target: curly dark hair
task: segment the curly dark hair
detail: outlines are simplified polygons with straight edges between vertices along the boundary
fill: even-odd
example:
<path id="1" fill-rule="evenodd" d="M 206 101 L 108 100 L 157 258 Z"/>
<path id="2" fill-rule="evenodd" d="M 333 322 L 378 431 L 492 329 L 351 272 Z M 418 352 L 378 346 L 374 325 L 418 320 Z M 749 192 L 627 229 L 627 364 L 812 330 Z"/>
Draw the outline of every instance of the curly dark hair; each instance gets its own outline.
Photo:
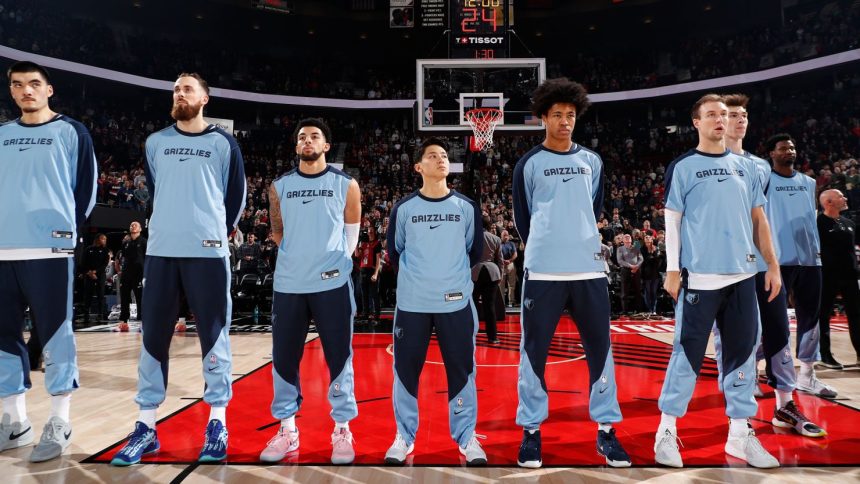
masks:
<path id="1" fill-rule="evenodd" d="M 586 89 L 582 85 L 567 78 L 563 77 L 561 78 L 548 79 L 535 90 L 532 97 L 531 111 L 537 116 L 542 116 L 547 114 L 552 105 L 559 103 L 571 104 L 575 106 L 577 118 L 581 117 L 587 110 L 591 103 L 588 99 L 588 95 Z"/>

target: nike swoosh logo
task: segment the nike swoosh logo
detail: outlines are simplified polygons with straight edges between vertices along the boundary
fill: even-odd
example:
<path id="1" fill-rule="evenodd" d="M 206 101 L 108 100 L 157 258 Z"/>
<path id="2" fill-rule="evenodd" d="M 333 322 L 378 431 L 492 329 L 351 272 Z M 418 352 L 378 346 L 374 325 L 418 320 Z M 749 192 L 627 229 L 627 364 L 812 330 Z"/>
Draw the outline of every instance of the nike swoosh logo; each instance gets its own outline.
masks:
<path id="1" fill-rule="evenodd" d="M 303 200 L 303 202 L 301 203 L 305 204 L 309 203 L 313 201 L 313 199 L 309 200 Z"/>
<path id="2" fill-rule="evenodd" d="M 209 367 L 208 370 L 209 371 L 211 372 L 216 370 L 220 368 L 220 366 L 216 366 L 212 367 Z"/>
<path id="3" fill-rule="evenodd" d="M 721 179 L 719 179 L 716 181 L 721 182 L 725 181 L 729 178 L 725 178 Z"/>
<path id="4" fill-rule="evenodd" d="M 338 398 L 343 396 L 344 394 L 342 393 L 338 393 L 340 394 L 333 394 L 332 393 L 331 398 Z"/>
<path id="5" fill-rule="evenodd" d="M 793 193 L 789 194 L 789 196 L 793 196 L 797 194 L 796 193 Z"/>
<path id="6" fill-rule="evenodd" d="M 18 438 L 25 434 L 32 429 L 29 426 L 28 428 L 17 434 L 13 433 L 10 433 L 9 438 L 10 441 Z"/>
<path id="7" fill-rule="evenodd" d="M 180 158 L 179 161 L 182 162 L 186 161 L 190 159 L 190 157 L 186 157 L 188 158 Z"/>
<path id="8" fill-rule="evenodd" d="M 734 384 L 733 382 L 733 387 L 740 387 L 745 385 L 745 383 L 735 382 Z"/>
<path id="9" fill-rule="evenodd" d="M 792 361 L 791 359 L 787 359 L 782 361 L 782 365 L 787 365 L 791 363 Z"/>
<path id="10" fill-rule="evenodd" d="M 561 180 L 564 182 L 562 183 L 565 183 L 573 179 L 573 177 L 565 179 Z"/>
<path id="11" fill-rule="evenodd" d="M 599 390 L 600 395 L 601 394 L 603 394 L 608 388 L 609 387 L 604 387 Z"/>
<path id="12" fill-rule="evenodd" d="M 71 429 L 70 431 L 69 429 L 68 433 L 64 433 L 64 436 L 65 440 L 69 440 L 70 437 L 72 433 Z"/>
<path id="13" fill-rule="evenodd" d="M 465 408 L 462 408 L 454 411 L 454 415 L 458 415 L 466 410 Z"/>
<path id="14" fill-rule="evenodd" d="M 21 151 L 25 151 L 30 149 L 33 147 L 28 147 L 26 148 L 19 148 L 19 152 Z"/>
<path id="15" fill-rule="evenodd" d="M 439 227 L 440 226 L 442 225 L 440 224 L 433 226 L 432 225 L 429 227 L 431 230 Z"/>

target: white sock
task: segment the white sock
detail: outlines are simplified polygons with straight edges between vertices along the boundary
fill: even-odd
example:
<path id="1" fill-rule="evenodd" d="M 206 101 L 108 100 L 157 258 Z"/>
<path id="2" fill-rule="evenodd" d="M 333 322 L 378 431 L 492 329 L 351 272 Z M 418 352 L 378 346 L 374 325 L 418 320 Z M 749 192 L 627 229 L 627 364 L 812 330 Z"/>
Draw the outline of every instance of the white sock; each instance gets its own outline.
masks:
<path id="1" fill-rule="evenodd" d="M 22 422 L 27 420 L 26 409 L 25 393 L 22 392 L 2 399 L 3 414 L 9 414 L 11 423 Z"/>
<path id="2" fill-rule="evenodd" d="M 539 431 L 539 428 L 535 429 L 524 429 L 527 431 L 532 435 Z"/>
<path id="3" fill-rule="evenodd" d="M 677 417 L 664 413 L 662 413 L 660 423 L 658 427 L 658 433 L 661 434 L 668 429 L 673 433 L 677 433 L 676 424 Z"/>
<path id="4" fill-rule="evenodd" d="M 58 417 L 62 419 L 66 422 L 70 422 L 70 407 L 71 393 L 60 395 L 55 395 L 51 396 L 51 408 L 50 417 Z"/>
<path id="5" fill-rule="evenodd" d="M 146 425 L 151 429 L 155 429 L 156 425 L 156 415 L 157 409 L 141 409 L 138 420 Z"/>
<path id="6" fill-rule="evenodd" d="M 295 415 L 284 419 L 281 419 L 281 426 L 282 428 L 286 428 L 286 430 L 290 432 L 294 432 L 297 430 L 295 422 Z"/>
<path id="7" fill-rule="evenodd" d="M 741 436 L 746 435 L 749 431 L 748 419 L 740 419 L 730 418 L 729 436 Z"/>
<path id="8" fill-rule="evenodd" d="M 186 324 L 186 318 L 182 317 L 178 318 L 178 324 L 182 324 L 182 325 Z"/>
<path id="9" fill-rule="evenodd" d="M 783 390 L 775 390 L 777 408 L 782 408 L 793 400 L 791 391 L 781 391 Z"/>
<path id="10" fill-rule="evenodd" d="M 349 431 L 349 424 L 348 422 L 340 423 L 336 422 L 335 425 L 335 432 L 339 431 L 341 429 L 345 429 L 345 430 Z"/>
<path id="11" fill-rule="evenodd" d="M 598 423 L 598 430 L 606 432 L 610 432 L 612 428 L 612 424 L 610 423 Z"/>
<path id="12" fill-rule="evenodd" d="M 810 373 L 814 373 L 814 362 L 807 362 L 801 361 L 800 364 L 801 374 L 803 375 L 807 375 L 807 377 Z"/>
<path id="13" fill-rule="evenodd" d="M 210 409 L 210 413 L 209 420 L 219 420 L 226 428 L 226 407 L 222 406 L 219 407 L 213 406 Z"/>

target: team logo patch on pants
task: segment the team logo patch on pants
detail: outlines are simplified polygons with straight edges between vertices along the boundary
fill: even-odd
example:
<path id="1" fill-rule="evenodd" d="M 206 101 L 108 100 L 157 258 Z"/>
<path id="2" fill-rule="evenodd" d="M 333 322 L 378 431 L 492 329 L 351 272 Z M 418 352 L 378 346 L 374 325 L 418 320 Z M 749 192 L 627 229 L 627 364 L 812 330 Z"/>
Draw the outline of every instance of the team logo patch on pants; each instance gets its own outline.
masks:
<path id="1" fill-rule="evenodd" d="M 685 298 L 688 303 L 692 305 L 698 304 L 699 300 L 699 295 L 695 293 L 688 293 Z"/>

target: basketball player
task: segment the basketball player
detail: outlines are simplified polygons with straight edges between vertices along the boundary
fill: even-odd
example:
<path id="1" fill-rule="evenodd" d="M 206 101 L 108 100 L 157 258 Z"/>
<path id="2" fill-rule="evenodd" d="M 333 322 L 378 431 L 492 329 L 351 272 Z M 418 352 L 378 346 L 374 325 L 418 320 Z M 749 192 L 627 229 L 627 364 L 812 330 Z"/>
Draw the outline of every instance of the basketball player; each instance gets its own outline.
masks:
<path id="1" fill-rule="evenodd" d="M 797 318 L 797 357 L 800 361 L 800 372 L 797 378 L 797 389 L 820 397 L 833 398 L 837 396 L 836 390 L 820 381 L 815 375 L 814 364 L 820 360 L 818 320 L 822 284 L 820 246 L 816 219 L 815 180 L 794 170 L 796 151 L 794 140 L 787 134 L 782 133 L 770 137 L 765 145 L 773 164 L 765 194 L 768 198 L 766 210 L 774 235 L 774 244 L 778 250 L 781 274 L 786 292 L 791 292 Z M 787 326 L 778 342 L 786 347 L 779 347 L 779 360 L 784 363 L 790 359 L 791 352 L 788 346 L 788 331 Z M 784 306 L 778 313 L 787 325 Z M 765 349 L 774 366 L 778 361 Z M 768 333 L 763 332 L 763 343 Z M 794 372 L 793 361 L 789 369 Z M 778 405 L 781 395 L 777 392 Z"/>
<path id="2" fill-rule="evenodd" d="M 534 92 L 531 110 L 542 119 L 546 127 L 545 140 L 520 159 L 515 167 L 513 182 L 513 202 L 516 227 L 525 246 L 518 395 L 519 399 L 516 422 L 525 429 L 518 457 L 518 465 L 535 469 L 542 465 L 540 424 L 548 417 L 548 400 L 545 371 L 549 348 L 563 310 L 568 310 L 580 333 L 589 371 L 589 413 L 592 420 L 598 423 L 597 450 L 611 467 L 626 467 L 632 465 L 630 459 L 617 438 L 612 424 L 622 419 L 617 397 L 613 357 L 610 345 L 610 303 L 597 219 L 602 210 L 604 174 L 602 161 L 599 155 L 573 142 L 571 137 L 578 117 L 582 116 L 590 105 L 585 88 L 565 78 L 547 80 Z"/>
<path id="3" fill-rule="evenodd" d="M 421 143 L 414 169 L 422 176 L 422 188 L 400 200 L 392 209 L 387 237 L 387 244 L 392 264 L 399 267 L 393 335 L 394 373 L 393 402 L 397 433 L 393 444 L 386 453 L 385 462 L 391 464 L 402 464 L 413 450 L 419 419 L 417 398 L 420 375 L 424 365 L 432 333 L 435 328 L 448 382 L 448 403 L 450 432 L 469 466 L 486 465 L 486 455 L 476 438 L 477 404 L 474 351 L 478 324 L 477 313 L 471 298 L 473 287 L 470 268 L 480 261 L 483 250 L 483 234 L 480 209 L 472 200 L 448 188 L 449 163 L 446 144 L 438 138 L 430 138 Z"/>
<path id="4" fill-rule="evenodd" d="M 294 133 L 300 166 L 273 181 L 269 189 L 270 211 L 273 239 L 279 246 L 274 282 L 272 318 L 274 398 L 271 407 L 272 416 L 282 421 L 278 431 L 259 456 L 263 462 L 276 462 L 299 448 L 299 434 L 294 418 L 302 403 L 299 369 L 311 317 L 315 323 L 323 348 L 330 375 L 328 398 L 335 427 L 331 437 L 333 448 L 331 459 L 332 464 L 350 464 L 354 459 L 353 439 L 348 424 L 358 413 L 354 390 L 352 332 L 355 307 L 351 278 L 353 253 L 357 247 L 361 215 L 360 190 L 357 182 L 345 173 L 327 164 L 326 154 L 331 148 L 331 130 L 321 119 L 304 119 L 299 122 Z"/>
<path id="5" fill-rule="evenodd" d="M 73 255 L 78 227 L 83 224 L 95 204 L 97 167 L 90 132 L 79 122 L 50 110 L 49 99 L 54 94 L 48 72 L 36 63 L 22 61 L 12 65 L 7 72 L 12 98 L 21 110 L 21 117 L 0 127 L 0 226 L 0 327 L 0 395 L 3 413 L 0 422 L 0 451 L 25 446 L 34 440 L 34 432 L 26 413 L 25 392 L 31 387 L 29 357 L 23 338 L 25 308 L 29 306 L 33 332 L 44 345 L 45 385 L 51 397 L 50 416 L 39 441 L 30 455 L 30 462 L 40 462 L 58 457 L 70 444 L 72 429 L 69 415 L 71 394 L 78 386 L 78 370 L 72 324 Z"/>
<path id="6" fill-rule="evenodd" d="M 155 426 L 157 408 L 164 401 L 168 378 L 169 348 L 179 307 L 180 292 L 186 293 L 190 308 L 194 313 L 203 356 L 204 400 L 211 408 L 203 447 L 199 455 L 200 462 L 221 461 L 227 456 L 226 406 L 232 395 L 229 332 L 232 310 L 228 236 L 237 223 L 246 199 L 246 187 L 243 158 L 236 140 L 229 134 L 204 120 L 203 109 L 209 102 L 209 89 L 205 80 L 196 73 L 182 73 L 174 84 L 172 116 L 177 123 L 150 135 L 146 142 L 146 176 L 153 202 L 144 272 L 143 317 L 142 321 L 143 345 L 140 357 L 137 402 L 140 407 L 140 415 L 128 442 L 113 458 L 112 465 L 126 466 L 139 462 L 143 454 L 157 451 L 159 447 Z"/>
<path id="7" fill-rule="evenodd" d="M 729 112 L 726 136 L 727 148 L 736 154 L 749 158 L 754 164 L 764 193 L 768 198 L 765 208 L 780 266 L 783 288 L 773 301 L 768 302 L 768 292 L 764 288 L 767 266 L 757 252 L 756 290 L 761 324 L 761 353 L 765 360 L 768 384 L 774 388 L 777 404 L 772 422 L 775 426 L 793 429 L 802 435 L 812 437 L 823 437 L 827 432 L 809 420 L 798 408 L 791 395 L 796 387 L 808 391 L 817 389 L 820 396 L 835 395 L 834 391 L 815 378 L 812 367 L 818 358 L 818 332 L 816 331 L 821 282 L 818 235 L 815 220 L 815 180 L 792 170 L 796 153 L 793 142 L 787 134 L 776 135 L 767 141 L 766 146 L 774 165 L 745 151 L 742 146 L 748 125 L 748 97 L 742 94 L 723 96 Z M 793 292 L 798 321 L 797 334 L 797 351 L 806 387 L 795 384 L 797 379 L 791 351 L 787 303 L 787 291 Z M 721 362 L 721 337 L 715 326 L 715 343 L 718 363 Z"/>
<path id="8" fill-rule="evenodd" d="M 755 283 L 757 248 L 767 264 L 767 270 L 763 276 L 763 289 L 768 292 L 767 302 L 773 301 L 781 292 L 780 274 L 763 205 L 765 201 L 755 163 L 747 157 L 734 154 L 725 147 L 729 110 L 720 95 L 708 94 L 699 99 L 692 108 L 692 119 L 699 136 L 698 146 L 674 161 L 666 171 L 666 223 L 667 275 L 664 287 L 677 302 L 674 345 L 658 404 L 662 414 L 654 446 L 657 463 L 675 467 L 683 466 L 677 443 L 676 419 L 685 415 L 700 370 L 710 331 L 715 321 L 721 334 L 732 335 L 724 339 L 722 348 L 723 388 L 730 425 L 725 451 L 755 467 L 766 468 L 778 467 L 779 463 L 760 444 L 748 422 L 758 409 L 752 392 L 755 386 L 755 349 L 759 340 L 760 327 Z"/>

